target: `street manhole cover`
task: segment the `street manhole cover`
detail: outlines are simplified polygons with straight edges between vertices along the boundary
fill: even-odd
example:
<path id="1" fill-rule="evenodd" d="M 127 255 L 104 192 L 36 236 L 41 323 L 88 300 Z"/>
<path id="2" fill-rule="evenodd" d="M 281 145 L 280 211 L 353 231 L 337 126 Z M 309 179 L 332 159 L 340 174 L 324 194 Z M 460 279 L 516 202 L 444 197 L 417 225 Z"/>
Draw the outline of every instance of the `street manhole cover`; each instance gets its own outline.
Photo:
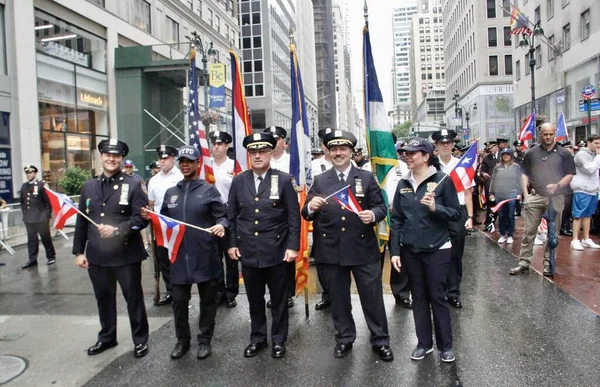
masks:
<path id="1" fill-rule="evenodd" d="M 0 384 L 4 384 L 10 381 L 21 374 L 26 368 L 27 364 L 25 360 L 19 357 L 7 355 L 0 355 Z"/>

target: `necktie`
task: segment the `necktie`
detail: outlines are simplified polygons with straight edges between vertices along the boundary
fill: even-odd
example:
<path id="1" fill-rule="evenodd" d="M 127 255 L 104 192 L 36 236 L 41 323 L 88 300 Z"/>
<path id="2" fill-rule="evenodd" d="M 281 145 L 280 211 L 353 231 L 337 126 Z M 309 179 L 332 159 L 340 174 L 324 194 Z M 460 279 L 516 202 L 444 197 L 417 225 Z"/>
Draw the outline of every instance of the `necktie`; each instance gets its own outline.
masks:
<path id="1" fill-rule="evenodd" d="M 256 189 L 257 194 L 260 190 L 264 181 L 264 178 L 261 176 L 259 176 L 258 179 L 259 182 L 256 188 Z"/>
<path id="2" fill-rule="evenodd" d="M 343 172 L 339 174 L 340 181 L 343 186 L 345 183 L 346 182 L 344 177 L 345 177 Z"/>
<path id="3" fill-rule="evenodd" d="M 113 181 L 112 177 L 110 178 L 105 178 L 105 179 L 102 185 L 102 194 L 104 198 L 106 198 L 111 194 L 109 193 L 113 190 L 112 185 L 112 181 Z"/>

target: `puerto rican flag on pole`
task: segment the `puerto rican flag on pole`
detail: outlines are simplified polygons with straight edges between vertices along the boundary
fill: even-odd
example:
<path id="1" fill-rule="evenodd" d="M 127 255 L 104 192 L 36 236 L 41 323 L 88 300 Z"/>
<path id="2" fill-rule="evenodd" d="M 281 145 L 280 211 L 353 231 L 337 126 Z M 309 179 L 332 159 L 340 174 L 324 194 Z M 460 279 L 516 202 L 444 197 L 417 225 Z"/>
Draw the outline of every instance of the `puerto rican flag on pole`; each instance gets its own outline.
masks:
<path id="1" fill-rule="evenodd" d="M 247 105 L 244 92 L 240 67 L 240 61 L 238 56 L 232 49 L 230 52 L 232 75 L 232 127 L 233 147 L 235 156 L 234 173 L 238 174 L 249 168 L 249 160 L 247 152 L 243 145 L 243 139 L 252 133 L 251 123 L 249 118 Z"/>
<path id="2" fill-rule="evenodd" d="M 52 210 L 54 214 L 55 218 L 53 225 L 53 228 L 59 230 L 63 229 L 67 220 L 78 212 L 74 203 L 70 197 L 64 194 L 55 192 L 52 190 L 46 187 L 45 190 L 48 198 L 51 204 Z"/>
<path id="3" fill-rule="evenodd" d="M 556 131 L 556 141 L 563 141 L 568 140 L 568 132 L 566 122 L 564 115 L 564 112 L 561 111 L 560 115 L 557 122 Z"/>
<path id="4" fill-rule="evenodd" d="M 360 205 L 354 195 L 349 186 L 334 194 L 333 197 L 335 201 L 348 210 L 357 214 L 363 210 Z"/>
<path id="5" fill-rule="evenodd" d="M 535 125 L 536 121 L 535 112 L 532 112 L 525 121 L 523 125 L 520 130 L 518 139 L 523 142 L 524 145 L 527 149 L 529 146 L 529 140 L 535 140 Z"/>
<path id="6" fill-rule="evenodd" d="M 449 175 L 456 189 L 457 193 L 462 192 L 466 189 L 470 188 L 473 186 L 477 168 L 477 147 L 478 141 L 475 141 L 461 158 L 455 168 L 451 171 Z"/>
<path id="7" fill-rule="evenodd" d="M 509 198 L 511 199 L 506 199 L 500 202 L 494 206 L 490 209 L 493 213 L 497 213 L 503 205 L 511 201 L 518 200 L 515 198 Z"/>
<path id="8" fill-rule="evenodd" d="M 176 221 L 153 212 L 148 212 L 152 224 L 154 229 L 157 245 L 168 249 L 169 259 L 171 263 L 175 263 L 180 245 L 183 239 L 185 231 L 185 225 L 182 224 Z"/>

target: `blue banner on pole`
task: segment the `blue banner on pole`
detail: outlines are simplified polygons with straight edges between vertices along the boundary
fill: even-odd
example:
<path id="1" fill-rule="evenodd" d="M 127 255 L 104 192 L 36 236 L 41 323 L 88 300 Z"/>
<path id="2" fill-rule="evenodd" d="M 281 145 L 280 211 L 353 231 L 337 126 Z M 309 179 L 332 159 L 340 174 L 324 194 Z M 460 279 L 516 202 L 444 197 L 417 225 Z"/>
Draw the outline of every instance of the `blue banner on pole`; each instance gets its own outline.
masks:
<path id="1" fill-rule="evenodd" d="M 226 78 L 225 71 L 225 64 L 221 63 L 212 63 L 209 68 L 210 79 L 209 96 L 210 100 L 208 105 L 212 108 L 221 108 L 226 106 L 225 100 L 226 96 L 225 85 Z"/>

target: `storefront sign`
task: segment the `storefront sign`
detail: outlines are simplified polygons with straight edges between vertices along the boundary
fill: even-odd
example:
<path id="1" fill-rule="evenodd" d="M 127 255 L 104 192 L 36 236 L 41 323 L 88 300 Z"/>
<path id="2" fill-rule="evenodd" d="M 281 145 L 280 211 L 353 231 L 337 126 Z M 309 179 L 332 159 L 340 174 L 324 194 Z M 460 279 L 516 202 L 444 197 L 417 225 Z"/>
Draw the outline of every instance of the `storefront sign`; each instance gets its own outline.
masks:
<path id="1" fill-rule="evenodd" d="M 106 97 L 102 95 L 80 90 L 79 93 L 79 102 L 84 103 L 90 106 L 101 108 L 104 108 L 106 104 Z"/>
<path id="2" fill-rule="evenodd" d="M 225 83 L 226 79 L 225 70 L 225 64 L 221 63 L 214 63 L 210 65 L 209 70 L 210 78 L 209 76 L 210 86 L 209 92 L 210 98 L 209 106 L 212 108 L 220 108 L 225 107 L 225 100 L 226 96 L 225 91 Z"/>
<path id="3" fill-rule="evenodd" d="M 13 182 L 11 154 L 11 148 L 0 148 L 0 197 L 9 203 L 13 201 L 13 195 L 12 186 Z"/>
<path id="4" fill-rule="evenodd" d="M 508 94 L 512 94 L 514 90 L 514 86 L 512 85 L 499 85 L 495 86 L 483 86 L 481 94 L 484 95 L 491 95 Z"/>
<path id="5" fill-rule="evenodd" d="M 47 54 L 52 55 L 76 64 L 87 67 L 89 64 L 89 57 L 88 55 L 54 42 L 48 42 L 43 44 L 43 51 Z"/>

